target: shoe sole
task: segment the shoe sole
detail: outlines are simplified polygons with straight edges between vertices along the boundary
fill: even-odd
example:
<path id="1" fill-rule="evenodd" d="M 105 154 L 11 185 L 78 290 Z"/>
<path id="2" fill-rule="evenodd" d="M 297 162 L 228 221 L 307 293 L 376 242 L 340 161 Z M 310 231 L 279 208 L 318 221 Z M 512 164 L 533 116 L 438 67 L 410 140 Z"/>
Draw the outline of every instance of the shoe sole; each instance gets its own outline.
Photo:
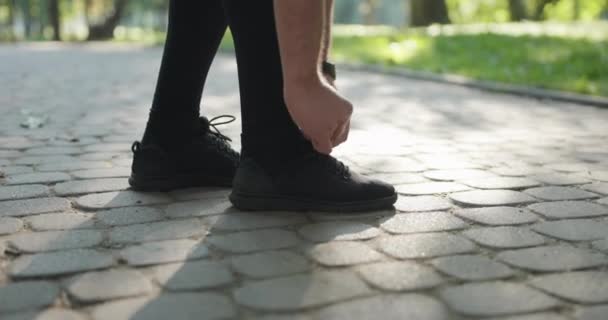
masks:
<path id="1" fill-rule="evenodd" d="M 232 178 L 213 176 L 207 174 L 203 175 L 195 175 L 191 174 L 187 175 L 167 176 L 140 176 L 132 173 L 128 181 L 132 189 L 138 191 L 155 192 L 164 192 L 179 189 L 197 187 L 232 187 Z"/>
<path id="2" fill-rule="evenodd" d="M 345 202 L 332 202 L 283 196 L 254 195 L 233 192 L 229 197 L 230 201 L 237 209 L 247 211 L 311 211 L 334 212 L 353 212 L 372 211 L 392 208 L 398 197 L 397 194 L 388 197 L 363 201 Z"/>

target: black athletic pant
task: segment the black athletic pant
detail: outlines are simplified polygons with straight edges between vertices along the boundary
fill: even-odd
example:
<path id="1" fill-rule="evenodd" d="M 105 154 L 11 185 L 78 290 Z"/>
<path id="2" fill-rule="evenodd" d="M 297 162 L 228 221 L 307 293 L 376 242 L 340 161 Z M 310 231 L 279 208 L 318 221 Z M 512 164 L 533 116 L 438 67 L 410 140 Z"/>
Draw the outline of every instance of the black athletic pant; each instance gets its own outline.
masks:
<path id="1" fill-rule="evenodd" d="M 286 160 L 290 156 L 311 148 L 291 118 L 284 104 L 281 62 L 274 19 L 273 0 L 170 0 L 168 32 L 156 89 L 144 141 L 151 141 L 168 146 L 178 144 L 187 137 L 190 126 L 199 116 L 199 107 L 203 89 L 209 69 L 228 25 L 234 38 L 238 68 L 242 121 L 242 152 L 263 162 L 273 162 Z"/>

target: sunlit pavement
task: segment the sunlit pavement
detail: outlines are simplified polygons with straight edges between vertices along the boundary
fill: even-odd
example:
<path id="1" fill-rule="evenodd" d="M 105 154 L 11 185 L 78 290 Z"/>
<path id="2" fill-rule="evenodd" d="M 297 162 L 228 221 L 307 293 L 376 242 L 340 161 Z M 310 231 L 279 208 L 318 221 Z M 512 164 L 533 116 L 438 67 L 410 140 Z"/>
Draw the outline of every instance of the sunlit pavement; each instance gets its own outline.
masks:
<path id="1" fill-rule="evenodd" d="M 226 198 L 229 190 L 186 190 L 162 194 L 138 193 L 127 190 L 132 142 L 142 134 L 156 78 L 161 50 L 101 44 L 84 46 L 41 44 L 0 47 L 0 179 L 0 319 L 297 319 L 434 319 L 606 320 L 608 306 L 608 109 L 492 94 L 466 88 L 358 72 L 340 72 L 338 87 L 355 102 L 356 110 L 350 141 L 335 151 L 351 168 L 393 182 L 401 195 L 395 210 L 357 215 L 330 213 L 243 213 L 231 208 Z M 219 57 L 210 76 L 203 101 L 204 115 L 238 114 L 239 106 L 235 63 L 229 55 Z M 225 131 L 238 142 L 239 123 L 226 126 Z"/>

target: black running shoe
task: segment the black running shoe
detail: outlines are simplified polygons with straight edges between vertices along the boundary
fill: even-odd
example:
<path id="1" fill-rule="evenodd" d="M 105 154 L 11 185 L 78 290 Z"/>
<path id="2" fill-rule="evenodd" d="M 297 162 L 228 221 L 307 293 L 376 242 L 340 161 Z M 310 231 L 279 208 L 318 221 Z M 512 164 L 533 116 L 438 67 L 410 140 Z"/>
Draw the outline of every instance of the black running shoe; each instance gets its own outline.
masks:
<path id="1" fill-rule="evenodd" d="M 368 211 L 392 208 L 397 199 L 397 195 L 393 186 L 380 181 L 371 179 L 350 171 L 346 165 L 332 157 L 314 152 L 296 160 L 279 170 L 277 174 L 269 175 L 251 158 L 243 157 L 234 181 L 230 200 L 236 208 L 244 210 L 319 211 L 332 212 L 345 212 Z"/>
<path id="2" fill-rule="evenodd" d="M 235 121 L 233 116 L 220 116 L 209 120 L 203 117 L 200 118 L 200 129 L 197 135 L 192 137 L 191 141 L 181 142 L 176 142 L 176 147 L 164 148 L 155 143 L 143 144 L 137 141 L 133 143 L 132 148 L 134 155 L 131 176 L 128 181 L 133 189 L 143 191 L 167 191 L 181 188 L 206 186 L 223 187 L 231 187 L 239 161 L 240 155 L 229 146 L 230 139 L 219 132 L 215 126 L 229 123 Z M 229 117 L 229 120 L 221 122 L 215 121 Z"/>

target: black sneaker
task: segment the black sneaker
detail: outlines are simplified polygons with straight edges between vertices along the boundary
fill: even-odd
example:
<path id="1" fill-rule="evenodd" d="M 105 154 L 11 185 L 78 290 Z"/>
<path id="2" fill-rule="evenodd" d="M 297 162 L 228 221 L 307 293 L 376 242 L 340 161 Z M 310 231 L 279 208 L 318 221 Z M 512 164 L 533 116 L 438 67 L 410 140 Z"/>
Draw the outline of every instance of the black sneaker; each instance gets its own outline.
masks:
<path id="1" fill-rule="evenodd" d="M 155 143 L 143 144 L 137 141 L 133 143 L 132 148 L 134 155 L 131 176 L 128 181 L 133 189 L 143 191 L 167 191 L 181 188 L 206 186 L 223 187 L 231 187 L 239 161 L 240 155 L 229 146 L 230 139 L 219 132 L 215 126 L 235 121 L 233 116 L 221 116 L 208 120 L 204 117 L 200 117 L 200 131 L 189 141 L 176 143 L 176 147 L 164 148 Z M 230 120 L 218 123 L 214 121 L 224 118 L 230 118 Z"/>
<path id="2" fill-rule="evenodd" d="M 344 212 L 368 211 L 392 208 L 397 199 L 394 187 L 381 181 L 371 179 L 350 171 L 348 167 L 333 157 L 313 152 L 305 157 L 294 161 L 282 169 L 277 174 L 269 175 L 251 158 L 243 157 L 234 181 L 230 200 L 235 207 L 242 210 L 316 211 Z"/>

